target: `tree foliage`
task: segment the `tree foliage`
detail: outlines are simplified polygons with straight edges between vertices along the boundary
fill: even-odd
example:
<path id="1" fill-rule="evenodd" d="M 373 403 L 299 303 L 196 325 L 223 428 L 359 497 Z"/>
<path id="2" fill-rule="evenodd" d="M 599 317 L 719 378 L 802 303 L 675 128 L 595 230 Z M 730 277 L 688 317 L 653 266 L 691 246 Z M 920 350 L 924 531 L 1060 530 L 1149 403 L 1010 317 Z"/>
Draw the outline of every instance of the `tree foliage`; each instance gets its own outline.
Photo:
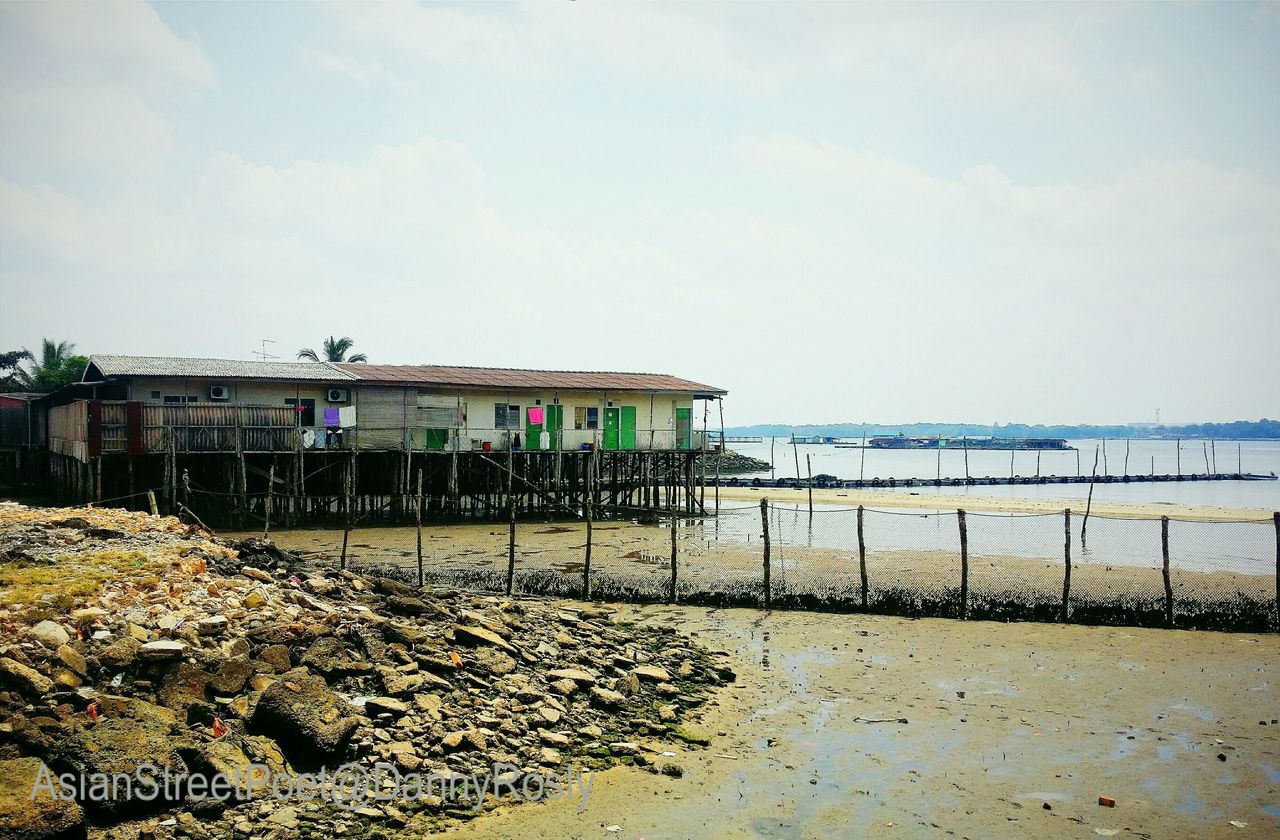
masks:
<path id="1" fill-rule="evenodd" d="M 80 379 L 88 362 L 88 357 L 75 354 L 75 344 L 69 341 L 56 341 L 44 339 L 38 356 L 26 349 L 17 350 L 0 353 L 0 390 L 13 391 L 50 392 Z"/>
<path id="2" fill-rule="evenodd" d="M 316 361 L 325 361 L 333 363 L 347 362 L 358 363 L 368 362 L 367 357 L 364 353 L 353 354 L 349 358 L 346 354 L 354 345 L 354 340 L 349 337 L 336 338 L 330 335 L 322 344 L 321 353 L 317 353 L 314 349 L 304 348 L 298 352 L 297 359 Z"/>

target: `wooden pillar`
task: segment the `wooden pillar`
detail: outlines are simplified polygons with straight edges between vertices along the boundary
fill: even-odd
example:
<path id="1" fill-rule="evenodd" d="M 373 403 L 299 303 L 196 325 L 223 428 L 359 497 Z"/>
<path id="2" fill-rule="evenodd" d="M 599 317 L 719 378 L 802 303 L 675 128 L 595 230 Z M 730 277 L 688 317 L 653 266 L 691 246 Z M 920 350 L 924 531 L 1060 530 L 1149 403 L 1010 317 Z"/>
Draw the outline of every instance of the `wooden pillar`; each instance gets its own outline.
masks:
<path id="1" fill-rule="evenodd" d="M 593 529 L 593 522 L 592 518 L 593 512 L 591 495 L 588 491 L 584 496 L 584 511 L 586 526 L 586 537 L 584 555 L 582 594 L 583 601 L 591 598 L 590 582 Z M 586 461 L 587 477 L 587 485 L 590 486 L 591 462 L 589 457 Z"/>
<path id="2" fill-rule="evenodd" d="M 771 609 L 771 549 L 769 529 L 769 507 L 767 498 L 762 498 L 760 502 L 763 533 L 763 570 L 764 592 L 764 605 L 766 609 Z"/>
<path id="3" fill-rule="evenodd" d="M 1165 618 L 1167 626 L 1173 627 L 1173 594 L 1171 586 L 1170 573 L 1169 540 L 1168 534 L 1169 520 L 1167 516 L 1161 516 L 1162 569 L 1162 573 L 1165 595 Z"/>
<path id="4" fill-rule="evenodd" d="M 677 601 L 677 583 L 678 555 L 677 543 L 678 511 L 673 507 L 671 513 L 671 562 L 670 585 L 669 597 L 668 602 L 674 605 Z"/>
<path id="5" fill-rule="evenodd" d="M 265 540 L 268 536 L 271 523 L 271 517 L 273 512 L 274 490 L 275 472 L 276 468 L 275 461 L 274 455 L 269 470 L 267 491 L 264 503 L 264 523 L 263 536 Z"/>
<path id="6" fill-rule="evenodd" d="M 417 476 L 416 494 L 414 498 L 414 505 L 416 528 L 418 587 L 422 587 L 424 583 L 423 549 L 422 526 L 423 469 L 419 469 Z"/>
<path id="7" fill-rule="evenodd" d="M 1065 623 L 1069 620 L 1069 603 L 1071 584 L 1071 511 L 1068 507 L 1064 512 L 1064 577 L 1061 612 L 1061 621 Z"/>
<path id="8" fill-rule="evenodd" d="M 957 511 L 960 540 L 961 558 L 960 619 L 965 620 L 967 616 L 968 598 L 968 542 L 966 516 L 965 511 L 962 509 Z"/>
<path id="9" fill-rule="evenodd" d="M 1273 520 L 1276 537 L 1276 596 L 1275 596 L 1277 615 L 1277 631 L 1280 631 L 1280 512 L 1273 512 Z"/>
<path id="10" fill-rule="evenodd" d="M 509 531 L 508 564 L 505 590 L 508 595 L 512 594 L 514 581 L 516 538 L 516 506 L 514 497 L 512 495 L 509 506 Z"/>
<path id="11" fill-rule="evenodd" d="M 861 586 L 861 605 L 865 611 L 868 607 L 868 578 L 866 562 L 866 551 L 864 535 L 864 507 L 859 505 L 857 511 L 857 532 Z"/>

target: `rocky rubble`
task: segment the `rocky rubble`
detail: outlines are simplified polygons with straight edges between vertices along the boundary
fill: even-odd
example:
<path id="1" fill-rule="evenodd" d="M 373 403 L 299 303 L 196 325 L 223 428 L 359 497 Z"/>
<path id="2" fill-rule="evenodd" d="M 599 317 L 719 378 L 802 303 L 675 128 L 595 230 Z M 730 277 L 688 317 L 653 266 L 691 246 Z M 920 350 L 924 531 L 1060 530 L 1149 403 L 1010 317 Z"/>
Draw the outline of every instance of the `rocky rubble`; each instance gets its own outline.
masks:
<path id="1" fill-rule="evenodd" d="M 621 763 L 650 768 L 664 741 L 705 742 L 682 725 L 734 673 L 698 643 L 666 629 L 619 623 L 609 606 L 436 590 L 305 565 L 265 540 L 228 544 L 177 521 L 121 511 L 36 509 L 0 504 L 0 779 L 32 780 L 41 760 L 57 774 L 129 773 L 140 764 L 203 773 L 231 773 L 255 765 L 292 773 L 355 762 L 387 762 L 406 772 L 471 774 L 504 762 L 520 769 L 512 777 L 574 765 L 596 768 Z M 30 839 L 84 835 L 211 838 L 388 834 L 407 827 L 423 833 L 474 815 L 470 805 L 428 797 L 418 802 L 371 803 L 345 811 L 318 801 L 285 804 L 266 798 L 218 803 L 181 791 L 156 801 L 119 797 L 104 805 L 32 799 L 0 794 L 0 836 Z M 661 772 L 679 776 L 681 769 L 660 759 Z"/>

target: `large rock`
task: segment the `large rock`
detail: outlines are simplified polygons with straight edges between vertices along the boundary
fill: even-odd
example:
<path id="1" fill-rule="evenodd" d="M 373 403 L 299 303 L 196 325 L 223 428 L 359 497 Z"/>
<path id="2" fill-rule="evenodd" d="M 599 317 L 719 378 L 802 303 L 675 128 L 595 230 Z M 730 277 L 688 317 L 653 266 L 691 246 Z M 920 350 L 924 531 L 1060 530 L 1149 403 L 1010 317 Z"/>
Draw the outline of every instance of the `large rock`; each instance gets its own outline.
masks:
<path id="1" fill-rule="evenodd" d="M 645 664 L 636 667 L 630 672 L 641 680 L 643 680 L 657 683 L 670 681 L 671 677 L 667 670 L 659 666 Z"/>
<path id="2" fill-rule="evenodd" d="M 585 671 L 580 669 L 567 668 L 565 669 L 557 669 L 546 672 L 548 680 L 558 680 L 567 679 L 583 685 L 593 685 L 596 680 L 592 675 Z"/>
<path id="3" fill-rule="evenodd" d="M 327 636 L 316 639 L 301 657 L 300 664 L 333 678 L 363 674 L 372 670 L 373 666 L 368 661 L 353 659 L 347 647 L 339 638 Z"/>
<path id="4" fill-rule="evenodd" d="M 98 660 L 102 665 L 111 670 L 122 670 L 134 662 L 142 645 L 139 641 L 131 636 L 122 636 L 99 650 L 97 656 Z"/>
<path id="5" fill-rule="evenodd" d="M 455 636 L 459 642 L 472 645 L 492 645 L 509 652 L 516 653 L 515 648 L 498 634 L 489 629 L 477 626 L 459 624 L 454 627 Z"/>
<path id="6" fill-rule="evenodd" d="M 71 637 L 67 630 L 60 624 L 51 620 L 43 620 L 32 627 L 30 633 L 33 637 L 49 647 L 56 648 L 70 641 Z"/>
<path id="7" fill-rule="evenodd" d="M 239 693 L 243 688 L 245 684 L 256 672 L 256 668 L 247 657 L 236 657 L 222 662 L 209 682 L 210 686 L 216 694 L 227 696 Z"/>
<path id="8" fill-rule="evenodd" d="M 300 764 L 317 764 L 338 756 L 344 750 L 359 722 L 348 703 L 329 689 L 323 677 L 309 673 L 304 669 L 296 669 L 286 673 L 263 693 L 257 704 L 252 721 L 255 728 L 274 737 L 292 760 Z"/>
<path id="9" fill-rule="evenodd" d="M 137 650 L 137 659 L 150 662 L 171 661 L 182 657 L 187 649 L 187 645 L 183 642 L 175 640 L 159 640 L 145 643 Z"/>
<path id="10" fill-rule="evenodd" d="M 109 776 L 117 774 L 133 774 L 139 766 L 146 765 L 156 768 L 156 780 L 167 770 L 175 775 L 187 772 L 178 750 L 187 745 L 173 712 L 138 699 L 117 697 L 104 697 L 100 699 L 101 710 L 95 725 L 78 729 L 53 747 L 51 761 L 82 777 Z M 137 795 L 150 793 L 145 784 L 120 788 L 119 796 L 92 804 L 116 817 L 161 808 L 166 805 L 162 793 L 149 803 Z"/>
<path id="11" fill-rule="evenodd" d="M 41 697 L 53 689 L 53 684 L 48 678 L 31 668 L 12 659 L 6 658 L 0 658 L 0 686 L 15 689 L 31 698 Z"/>
<path id="12" fill-rule="evenodd" d="M 626 697 L 621 693 L 597 686 L 591 689 L 591 699 L 594 704 L 608 708 L 614 708 L 624 706 L 627 701 Z"/>
<path id="13" fill-rule="evenodd" d="M 84 814 L 80 806 L 73 799 L 54 798 L 47 783 L 53 781 L 54 773 L 46 767 L 42 769 L 42 762 L 35 758 L 0 760 L 0 836 L 9 840 L 68 840 L 85 836 Z M 43 783 L 36 787 L 38 780 Z"/>

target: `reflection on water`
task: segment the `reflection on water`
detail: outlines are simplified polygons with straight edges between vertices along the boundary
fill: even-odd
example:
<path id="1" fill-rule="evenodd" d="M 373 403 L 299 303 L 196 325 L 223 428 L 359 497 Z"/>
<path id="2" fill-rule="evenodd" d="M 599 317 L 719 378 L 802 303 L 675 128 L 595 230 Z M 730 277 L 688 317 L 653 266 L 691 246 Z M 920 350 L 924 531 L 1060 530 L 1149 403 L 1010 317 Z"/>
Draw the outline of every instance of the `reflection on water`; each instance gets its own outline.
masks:
<path id="1" fill-rule="evenodd" d="M 1275 532 L 1272 523 L 1206 522 L 1170 522 L 1170 563 L 1173 568 L 1263 574 L 1274 573 Z M 1064 556 L 1064 521 L 1061 513 L 1035 515 L 968 512 L 967 519 L 969 557 L 1012 556 L 1062 563 Z M 1110 519 L 1091 515 L 1083 540 L 1084 518 L 1078 512 L 1072 515 L 1072 564 L 1158 567 L 1163 563 L 1159 520 Z M 906 551 L 959 553 L 959 521 L 953 511 L 868 509 L 864 514 L 864 536 L 867 552 Z M 774 562 L 785 567 L 787 546 L 835 549 L 857 553 L 856 512 L 846 507 L 816 504 L 811 517 L 806 506 L 772 503 L 769 534 L 775 549 Z M 701 530 L 706 541 L 759 543 L 763 529 L 757 510 L 727 510 L 716 522 L 698 521 L 691 527 Z"/>

